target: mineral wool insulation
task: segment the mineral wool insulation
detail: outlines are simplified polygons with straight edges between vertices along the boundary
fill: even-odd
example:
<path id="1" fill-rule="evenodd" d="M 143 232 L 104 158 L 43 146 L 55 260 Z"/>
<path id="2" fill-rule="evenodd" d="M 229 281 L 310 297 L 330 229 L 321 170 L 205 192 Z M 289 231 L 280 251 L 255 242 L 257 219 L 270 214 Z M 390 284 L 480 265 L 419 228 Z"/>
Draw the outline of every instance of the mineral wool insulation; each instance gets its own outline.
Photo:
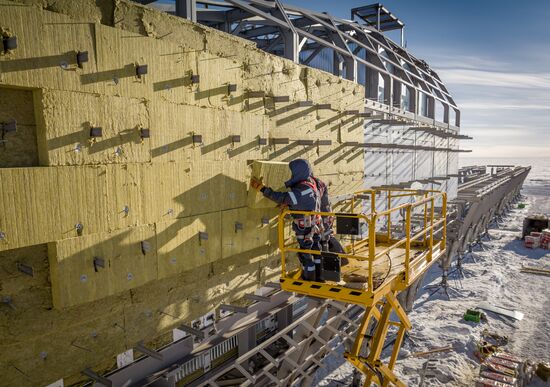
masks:
<path id="1" fill-rule="evenodd" d="M 172 329 L 216 309 L 222 303 L 231 303 L 280 274 L 276 227 L 277 208 L 247 204 L 252 161 L 287 163 L 295 157 L 308 157 L 318 175 L 328 182 L 334 196 L 362 189 L 364 172 L 364 150 L 352 145 L 363 140 L 363 121 L 345 110 L 363 110 L 364 87 L 317 70 L 298 65 L 256 49 L 250 42 L 124 0 L 40 1 L 2 1 L 0 5 L 0 29 L 4 36 L 17 36 L 17 49 L 0 53 L 0 122 L 17 121 L 17 131 L 5 134 L 0 150 L 0 298 L 0 385 L 46 385 L 64 377 L 65 385 L 82 381 L 81 370 L 89 367 L 99 374 L 116 368 L 116 356 L 140 342 L 153 349 L 172 341 Z M 78 52 L 88 52 L 88 61 L 77 64 Z M 271 96 L 288 96 L 288 102 L 276 102 Z M 32 276 L 19 270 L 20 264 L 32 269 Z M 330 104 L 332 109 L 318 110 L 316 104 Z M 138 77 L 136 71 L 147 65 L 147 72 Z M 312 101 L 312 106 L 300 106 L 302 101 Z"/>

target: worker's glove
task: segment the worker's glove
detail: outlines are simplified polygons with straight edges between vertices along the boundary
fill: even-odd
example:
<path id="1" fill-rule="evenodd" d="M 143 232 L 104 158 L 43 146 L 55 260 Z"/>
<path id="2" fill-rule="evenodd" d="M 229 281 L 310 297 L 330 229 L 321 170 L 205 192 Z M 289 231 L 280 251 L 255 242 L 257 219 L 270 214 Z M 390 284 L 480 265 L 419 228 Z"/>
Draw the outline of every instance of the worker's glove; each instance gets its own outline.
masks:
<path id="1" fill-rule="evenodd" d="M 252 177 L 250 181 L 250 184 L 251 188 L 261 191 L 263 190 L 265 186 L 262 184 L 261 180 Z"/>

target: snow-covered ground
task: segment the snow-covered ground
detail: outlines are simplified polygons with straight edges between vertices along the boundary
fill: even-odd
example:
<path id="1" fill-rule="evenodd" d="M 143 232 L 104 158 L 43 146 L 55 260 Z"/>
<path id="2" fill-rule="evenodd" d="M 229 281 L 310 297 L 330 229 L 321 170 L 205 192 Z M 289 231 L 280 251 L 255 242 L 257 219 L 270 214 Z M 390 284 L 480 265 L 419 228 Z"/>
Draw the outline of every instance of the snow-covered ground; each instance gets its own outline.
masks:
<path id="1" fill-rule="evenodd" d="M 409 314 L 413 327 L 404 343 L 396 367 L 397 374 L 410 386 L 418 386 L 421 378 L 421 370 L 428 357 L 405 357 L 410 353 L 451 345 L 454 350 L 430 355 L 436 365 L 434 375 L 425 379 L 424 386 L 473 386 L 475 377 L 479 374 L 479 363 L 474 356 L 477 341 L 484 329 L 509 337 L 509 344 L 504 348 L 516 356 L 536 362 L 550 360 L 550 277 L 519 272 L 522 264 L 550 268 L 550 251 L 541 249 L 533 250 L 525 248 L 520 240 L 523 218 L 530 213 L 550 213 L 550 159 L 533 160 L 502 160 L 501 164 L 534 165 L 525 183 L 523 190 L 525 209 L 514 208 L 505 216 L 504 221 L 490 229 L 490 239 L 484 241 L 484 250 L 478 249 L 474 252 L 475 262 L 470 261 L 464 265 L 465 278 L 452 277 L 449 284 L 456 289 L 450 291 L 450 301 L 441 292 L 429 297 L 429 290 L 421 289 L 413 311 Z M 318 371 L 314 386 L 335 386 L 350 385 L 353 367 L 342 358 L 343 348 L 339 345 L 324 362 L 326 367 Z M 462 317 L 467 308 L 475 308 L 481 301 L 488 301 L 493 304 L 525 313 L 523 320 L 515 321 L 487 311 L 488 321 L 480 324 L 465 321 Z M 424 286 L 436 284 L 440 281 L 441 270 L 435 264 L 426 275 Z M 466 160 L 465 165 L 492 163 L 496 160 L 474 161 Z M 536 377 L 532 386 L 549 386 Z M 384 352 L 387 361 L 388 350 Z"/>

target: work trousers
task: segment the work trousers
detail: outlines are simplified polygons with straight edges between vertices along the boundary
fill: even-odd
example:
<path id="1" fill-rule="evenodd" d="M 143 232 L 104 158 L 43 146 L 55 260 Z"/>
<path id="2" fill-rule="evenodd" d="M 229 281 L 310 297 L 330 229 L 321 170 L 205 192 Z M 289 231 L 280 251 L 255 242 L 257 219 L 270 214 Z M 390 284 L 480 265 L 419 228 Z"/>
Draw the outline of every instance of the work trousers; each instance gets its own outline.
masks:
<path id="1" fill-rule="evenodd" d="M 320 251 L 320 234 L 315 232 L 311 226 L 300 230 L 295 229 L 297 239 L 300 249 L 309 250 L 315 250 Z M 316 277 L 315 273 L 316 263 L 320 266 L 320 255 L 314 255 L 307 253 L 299 253 L 298 255 L 303 271 L 303 280 L 315 281 Z"/>

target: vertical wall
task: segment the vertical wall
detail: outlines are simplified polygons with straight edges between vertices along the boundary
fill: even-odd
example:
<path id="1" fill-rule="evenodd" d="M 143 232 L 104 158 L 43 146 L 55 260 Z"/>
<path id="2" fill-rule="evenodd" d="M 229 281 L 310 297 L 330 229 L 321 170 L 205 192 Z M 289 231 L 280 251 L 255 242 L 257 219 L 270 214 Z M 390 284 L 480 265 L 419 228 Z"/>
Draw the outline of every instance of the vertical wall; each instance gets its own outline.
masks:
<path id="1" fill-rule="evenodd" d="M 279 275 L 275 227 L 276 210 L 246 208 L 250 160 L 289 161 L 297 157 L 309 158 L 317 174 L 326 180 L 333 195 L 351 193 L 364 185 L 364 151 L 347 143 L 363 141 L 363 121 L 347 110 L 363 110 L 364 89 L 359 85 L 264 53 L 243 40 L 125 1 L 89 1 L 3 2 L 0 6 L 0 28 L 4 36 L 17 36 L 18 48 L 0 54 L 0 122 L 17 121 L 17 131 L 4 134 L 0 152 L 0 298 L 0 372 L 3 384 L 44 385 L 65 377 L 65 384 L 81 381 L 80 371 L 88 366 L 101 373 L 116 367 L 115 356 L 142 340 L 153 349 L 172 340 L 171 330 L 245 294 Z M 88 52 L 88 60 L 77 64 L 77 52 Z M 147 72 L 139 77 L 135 71 L 146 64 Z M 90 136 L 99 129 L 101 137 Z"/>
<path id="2" fill-rule="evenodd" d="M 371 187 L 386 185 L 398 185 L 403 183 L 416 181 L 422 189 L 435 189 L 447 192 L 449 201 L 457 196 L 458 177 L 452 175 L 458 174 L 458 152 L 443 149 L 457 149 L 457 139 L 445 138 L 427 132 L 411 130 L 414 124 L 404 122 L 403 125 L 378 123 L 377 121 L 366 120 L 364 126 L 366 144 L 371 144 L 365 151 L 365 185 Z M 437 148 L 438 150 L 421 149 L 421 147 Z M 398 147 L 392 149 L 390 145 L 397 145 Z M 422 180 L 433 180 L 430 182 L 422 182 Z"/>

